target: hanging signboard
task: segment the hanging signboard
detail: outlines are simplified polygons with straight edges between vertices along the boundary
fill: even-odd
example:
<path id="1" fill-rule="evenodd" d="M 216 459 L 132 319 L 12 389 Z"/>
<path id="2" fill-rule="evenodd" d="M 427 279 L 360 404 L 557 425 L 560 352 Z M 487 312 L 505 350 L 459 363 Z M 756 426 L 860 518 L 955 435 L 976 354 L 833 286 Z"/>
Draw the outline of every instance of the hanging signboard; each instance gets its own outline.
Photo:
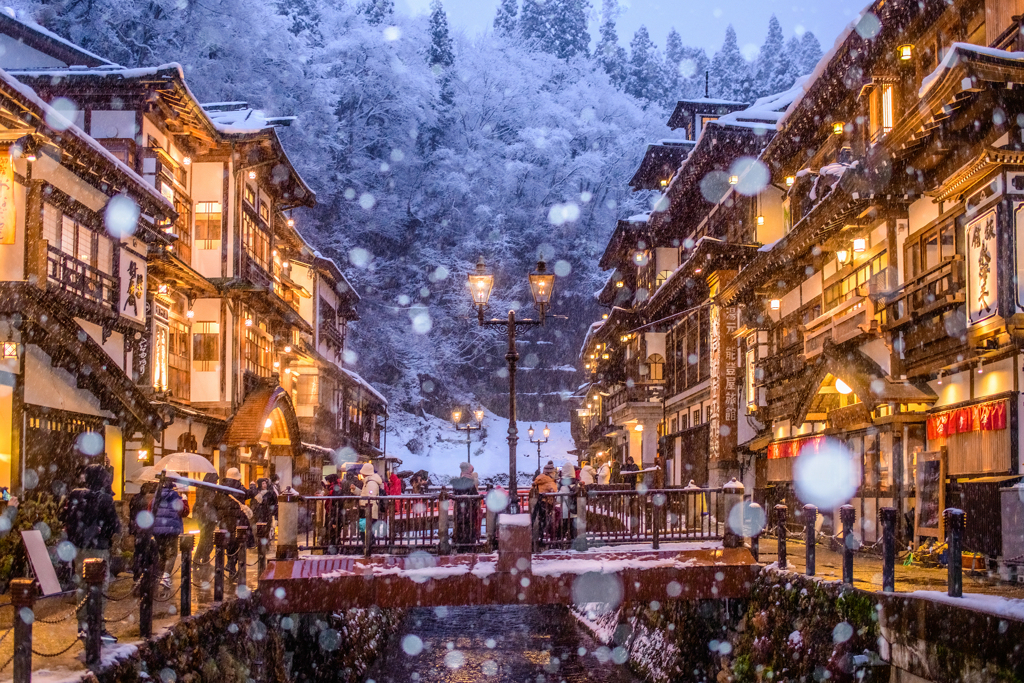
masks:
<path id="1" fill-rule="evenodd" d="M 967 316 L 969 327 L 978 324 L 996 315 L 998 296 L 997 267 L 996 210 L 991 209 L 968 223 L 965 236 L 967 252 Z"/>
<path id="2" fill-rule="evenodd" d="M 16 223 L 14 191 L 13 162 L 10 155 L 0 155 L 0 245 L 15 245 L 16 229 Z"/>
<path id="3" fill-rule="evenodd" d="M 146 319 L 145 300 L 147 284 L 146 280 L 147 272 L 145 259 L 132 250 L 122 247 L 119 256 L 119 273 L 120 287 L 118 308 L 120 315 L 144 324 Z M 135 239 L 131 239 L 129 243 L 135 243 Z M 145 249 L 145 244 L 139 247 Z"/>
<path id="4" fill-rule="evenodd" d="M 945 484 L 947 473 L 946 449 L 918 453 L 916 469 L 915 544 L 922 537 L 929 537 L 941 540 L 945 539 L 943 517 L 942 513 L 945 508 Z"/>

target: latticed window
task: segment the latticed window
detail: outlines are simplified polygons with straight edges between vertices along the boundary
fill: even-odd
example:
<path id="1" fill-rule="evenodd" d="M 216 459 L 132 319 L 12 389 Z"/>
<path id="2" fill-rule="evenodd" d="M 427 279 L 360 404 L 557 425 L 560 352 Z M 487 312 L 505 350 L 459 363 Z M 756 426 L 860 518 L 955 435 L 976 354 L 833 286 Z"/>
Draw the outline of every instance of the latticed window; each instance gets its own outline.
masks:
<path id="1" fill-rule="evenodd" d="M 222 229 L 222 206 L 220 202 L 197 202 L 195 208 L 195 244 L 197 249 L 220 249 Z"/>
<path id="2" fill-rule="evenodd" d="M 255 323 L 245 327 L 246 355 L 246 370 L 259 377 L 270 377 L 272 373 L 272 341 L 266 330 L 266 322 L 256 323 L 254 319 L 250 317 Z"/>
<path id="3" fill-rule="evenodd" d="M 250 215 L 243 211 L 242 223 L 243 227 L 243 241 L 246 252 L 256 264 L 260 266 L 265 272 L 270 272 L 271 255 L 270 240 L 270 235 L 260 227 Z"/>
<path id="4" fill-rule="evenodd" d="M 190 398 L 189 326 L 184 322 L 172 318 L 169 322 L 168 353 L 168 387 L 173 397 L 185 400 Z"/>
<path id="5" fill-rule="evenodd" d="M 194 323 L 192 328 L 193 358 L 195 370 L 203 372 L 214 371 L 219 360 L 219 323 L 212 321 L 200 321 Z"/>

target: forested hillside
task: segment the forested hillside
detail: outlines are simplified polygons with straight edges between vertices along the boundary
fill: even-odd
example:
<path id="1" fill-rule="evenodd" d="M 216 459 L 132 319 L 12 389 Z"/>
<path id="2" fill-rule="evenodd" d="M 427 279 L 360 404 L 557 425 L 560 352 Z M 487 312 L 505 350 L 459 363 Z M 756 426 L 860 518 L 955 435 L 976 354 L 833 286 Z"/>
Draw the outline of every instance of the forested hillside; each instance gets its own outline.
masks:
<path id="1" fill-rule="evenodd" d="M 759 54 L 744 59 L 731 27 L 718 54 L 686 47 L 674 30 L 661 50 L 642 28 L 627 43 L 616 35 L 616 0 L 593 9 L 586 0 L 502 0 L 491 32 L 470 37 L 451 30 L 438 0 L 428 16 L 412 18 L 396 13 L 390 0 L 363 3 L 296 0 L 269 3 L 240 0 L 59 0 L 22 3 L 17 10 L 61 35 L 127 67 L 179 62 L 201 101 L 245 100 L 272 113 L 298 116 L 282 136 L 295 163 L 318 195 L 318 209 L 296 216 L 298 229 L 344 266 L 362 297 L 349 363 L 391 397 L 394 409 L 447 415 L 451 401 L 479 398 L 497 413 L 504 413 L 504 341 L 496 332 L 479 330 L 466 299 L 465 276 L 482 253 L 497 275 L 490 312 L 500 316 L 511 307 L 530 308 L 526 277 L 540 253 L 558 275 L 554 311 L 567 317 L 528 334 L 522 347 L 521 408 L 524 419 L 568 419 L 559 393 L 574 389 L 581 379 L 571 368 L 587 325 L 600 316 L 592 297 L 605 281 L 595 264 L 617 219 L 648 210 L 656 197 L 630 192 L 626 185 L 648 141 L 674 137 L 664 123 L 678 98 L 709 95 L 746 101 L 787 87 L 818 60 L 821 50 L 812 34 L 787 40 L 774 18 Z"/>

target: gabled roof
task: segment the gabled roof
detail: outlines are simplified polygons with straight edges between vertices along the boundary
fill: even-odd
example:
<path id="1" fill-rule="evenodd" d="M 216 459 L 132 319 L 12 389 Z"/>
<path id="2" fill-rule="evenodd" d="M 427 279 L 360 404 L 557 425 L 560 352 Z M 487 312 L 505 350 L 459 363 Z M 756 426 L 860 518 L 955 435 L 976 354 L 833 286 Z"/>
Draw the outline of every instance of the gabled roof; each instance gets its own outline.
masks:
<path id="1" fill-rule="evenodd" d="M 696 144 L 693 140 L 663 140 L 648 145 L 644 156 L 628 185 L 636 191 L 641 190 L 661 190 L 665 186 Z"/>
<path id="2" fill-rule="evenodd" d="M 603 270 L 622 266 L 621 260 L 624 253 L 638 248 L 640 242 L 645 242 L 644 248 L 651 247 L 651 241 L 648 235 L 646 220 L 631 220 L 618 220 L 615 228 L 603 253 L 599 262 L 599 267 Z"/>
<path id="3" fill-rule="evenodd" d="M 67 40 L 29 20 L 17 17 L 17 13 L 12 8 L 4 8 L 0 13 L 0 34 L 5 34 L 31 48 L 71 66 L 97 67 L 102 66 L 116 66 L 115 64 Z"/>
<path id="4" fill-rule="evenodd" d="M 292 116 L 281 116 L 275 117 L 267 116 L 263 111 L 249 107 L 247 102 L 221 102 L 200 104 L 202 108 L 220 131 L 227 134 L 236 133 L 252 133 L 279 126 L 288 127 L 298 117 Z"/>
<path id="5" fill-rule="evenodd" d="M 720 116 L 747 107 L 748 103 L 731 100 L 708 98 L 700 98 L 679 100 L 676 105 L 670 117 L 667 125 L 673 129 L 683 128 L 693 122 L 694 115 L 698 113 L 713 116 Z"/>

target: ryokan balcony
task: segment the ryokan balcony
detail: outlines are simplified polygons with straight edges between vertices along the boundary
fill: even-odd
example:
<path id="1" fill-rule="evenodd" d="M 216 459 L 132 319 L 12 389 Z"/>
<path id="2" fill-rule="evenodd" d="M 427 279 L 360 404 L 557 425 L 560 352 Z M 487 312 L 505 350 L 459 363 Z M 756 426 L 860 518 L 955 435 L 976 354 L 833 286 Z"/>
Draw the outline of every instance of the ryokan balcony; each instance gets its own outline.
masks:
<path id="1" fill-rule="evenodd" d="M 119 278 L 107 274 L 51 245 L 47 245 L 47 281 L 49 286 L 72 295 L 77 299 L 86 302 L 103 314 L 118 315 Z"/>
<path id="2" fill-rule="evenodd" d="M 875 319 L 875 304 L 866 294 L 853 296 L 829 311 L 807 324 L 804 329 L 804 359 L 809 360 L 821 354 L 826 343 L 840 344 L 863 337 L 873 336 L 879 333 L 878 323 Z"/>
<path id="3" fill-rule="evenodd" d="M 964 303 L 966 290 L 965 267 L 963 256 L 957 254 L 953 259 L 944 261 L 922 273 L 915 279 L 906 283 L 889 296 L 885 305 L 886 315 L 885 331 L 890 332 L 898 330 L 925 317 Z"/>

